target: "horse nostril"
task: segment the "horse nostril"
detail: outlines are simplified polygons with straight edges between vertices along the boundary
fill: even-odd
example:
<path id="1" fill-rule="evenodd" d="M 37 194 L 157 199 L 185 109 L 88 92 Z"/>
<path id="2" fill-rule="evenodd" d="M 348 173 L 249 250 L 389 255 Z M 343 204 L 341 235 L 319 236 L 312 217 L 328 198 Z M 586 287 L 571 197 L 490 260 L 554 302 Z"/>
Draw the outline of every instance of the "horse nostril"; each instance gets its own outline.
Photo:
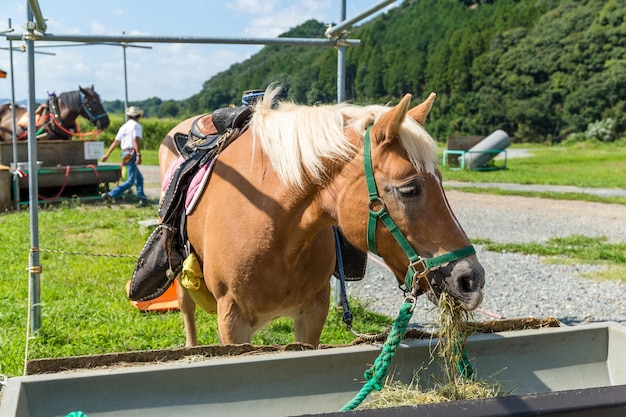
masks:
<path id="1" fill-rule="evenodd" d="M 462 291 L 467 292 L 475 291 L 477 288 L 477 284 L 478 280 L 473 277 L 472 275 L 462 275 L 457 278 L 458 286 Z"/>
<path id="2" fill-rule="evenodd" d="M 452 275 L 459 291 L 468 292 L 473 292 L 480 291 L 484 286 L 484 270 L 480 264 L 459 263 L 453 268 Z"/>

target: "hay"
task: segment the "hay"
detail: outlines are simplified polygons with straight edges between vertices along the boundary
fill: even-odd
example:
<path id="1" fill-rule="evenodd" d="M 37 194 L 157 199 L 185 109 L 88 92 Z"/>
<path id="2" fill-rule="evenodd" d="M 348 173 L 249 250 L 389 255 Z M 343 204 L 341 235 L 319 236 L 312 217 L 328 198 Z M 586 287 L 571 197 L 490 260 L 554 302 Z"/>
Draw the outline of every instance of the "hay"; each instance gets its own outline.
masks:
<path id="1" fill-rule="evenodd" d="M 467 324 L 470 314 L 467 310 L 463 309 L 457 301 L 447 293 L 443 292 L 440 296 L 438 306 L 439 312 L 437 320 L 438 326 L 438 337 L 437 350 L 438 356 L 442 362 L 442 367 L 444 371 L 444 386 L 448 386 L 453 391 L 456 386 L 463 388 L 465 380 L 474 380 L 474 371 L 465 351 L 465 343 L 471 332 Z"/>
<path id="2" fill-rule="evenodd" d="M 443 374 L 441 380 L 432 381 L 431 388 L 425 391 L 420 390 L 420 370 L 416 372 L 410 384 L 405 384 L 399 381 L 394 381 L 392 376 L 388 377 L 384 388 L 379 392 L 373 393 L 370 400 L 362 405 L 362 408 L 376 408 L 434 403 L 461 400 L 469 400 L 495 397 L 509 394 L 497 382 L 479 381 L 475 380 L 473 369 L 468 359 L 463 356 L 465 351 L 464 347 L 467 338 L 471 332 L 468 322 L 470 314 L 459 305 L 453 298 L 444 292 L 440 297 L 438 305 L 439 312 L 438 319 L 438 341 L 435 349 L 437 358 L 433 357 L 433 361 L 439 358 Z M 435 352 L 431 352 L 431 358 Z"/>
<path id="3" fill-rule="evenodd" d="M 408 385 L 398 381 L 389 380 L 380 392 L 373 393 L 370 400 L 362 404 L 361 409 L 371 409 L 437 403 L 461 400 L 471 400 L 485 398 L 489 398 L 510 394 L 503 390 L 499 385 L 483 381 L 471 381 L 467 380 L 435 386 L 434 388 L 424 391 L 420 390 L 418 380 L 416 379 Z"/>

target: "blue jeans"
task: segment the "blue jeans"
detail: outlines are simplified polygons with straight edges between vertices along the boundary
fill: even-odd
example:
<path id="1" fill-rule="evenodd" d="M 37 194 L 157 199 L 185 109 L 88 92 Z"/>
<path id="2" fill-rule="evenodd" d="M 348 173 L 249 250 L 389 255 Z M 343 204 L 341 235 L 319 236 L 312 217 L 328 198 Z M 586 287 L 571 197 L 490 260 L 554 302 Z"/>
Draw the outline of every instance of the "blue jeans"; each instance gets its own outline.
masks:
<path id="1" fill-rule="evenodd" d="M 139 199 L 147 199 L 144 190 L 144 179 L 136 163 L 136 154 L 133 152 L 130 160 L 126 164 L 128 175 L 127 180 L 109 192 L 111 197 L 116 198 L 136 184 L 137 195 Z M 131 152 L 124 151 L 122 154 L 122 159 Z"/>

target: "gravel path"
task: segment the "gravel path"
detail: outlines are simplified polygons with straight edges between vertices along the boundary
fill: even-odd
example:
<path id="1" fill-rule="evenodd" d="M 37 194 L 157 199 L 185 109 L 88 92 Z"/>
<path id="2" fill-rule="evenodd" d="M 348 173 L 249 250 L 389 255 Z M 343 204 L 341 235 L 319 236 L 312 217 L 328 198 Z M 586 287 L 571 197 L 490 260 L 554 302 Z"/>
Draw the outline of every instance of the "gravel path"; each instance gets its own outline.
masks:
<path id="1" fill-rule="evenodd" d="M 613 321 L 626 324 L 626 284 L 610 281 L 596 281 L 586 277 L 605 267 L 581 264 L 571 265 L 544 263 L 539 256 L 510 253 L 498 253 L 486 251 L 479 245 L 475 245 L 478 257 L 486 271 L 485 297 L 480 311 L 475 313 L 476 320 L 489 320 L 495 317 L 518 318 L 533 317 L 538 318 L 555 317 L 565 324 L 572 325 L 600 321 Z M 622 205 L 466 193 L 458 191 L 447 191 L 448 200 L 470 239 L 484 238 L 503 243 L 524 242 L 544 242 L 552 237 L 579 234 L 590 236 L 607 236 L 611 242 L 626 242 L 626 206 Z M 369 308 L 380 313 L 395 317 L 403 299 L 393 275 L 371 258 L 368 264 L 366 276 L 362 281 L 347 284 L 349 294 L 365 302 Z M 412 321 L 413 326 L 431 327 L 436 319 L 435 307 L 424 297 L 420 297 Z"/>

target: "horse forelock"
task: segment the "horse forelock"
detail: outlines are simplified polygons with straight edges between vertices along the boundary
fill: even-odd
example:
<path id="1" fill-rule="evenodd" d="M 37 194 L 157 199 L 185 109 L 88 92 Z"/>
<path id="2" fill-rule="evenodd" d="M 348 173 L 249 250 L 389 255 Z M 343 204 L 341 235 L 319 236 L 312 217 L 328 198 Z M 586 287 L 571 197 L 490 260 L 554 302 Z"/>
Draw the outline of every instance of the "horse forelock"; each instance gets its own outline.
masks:
<path id="1" fill-rule="evenodd" d="M 437 147 L 436 143 L 427 131 L 418 123 L 407 116 L 400 130 L 400 141 L 407 153 L 409 159 L 419 172 L 423 169 L 427 172 L 435 172 L 438 165 Z"/>
<path id="2" fill-rule="evenodd" d="M 435 142 L 428 132 L 418 123 L 410 117 L 406 117 L 401 126 L 400 131 L 400 142 L 406 152 L 409 159 L 418 171 L 424 169 L 427 171 L 433 171 L 438 165 L 437 146 Z M 362 108 L 362 114 L 354 119 L 352 123 L 352 128 L 363 137 L 368 127 L 373 124 L 377 123 L 382 116 L 392 108 L 381 105 L 371 105 Z"/>
<path id="3" fill-rule="evenodd" d="M 358 150 L 346 135 L 346 131 L 352 130 L 362 138 L 368 126 L 378 121 L 391 107 L 379 105 L 360 106 L 343 103 L 331 105 L 309 106 L 299 105 L 292 102 L 282 102 L 274 108 L 275 98 L 281 92 L 279 88 L 269 87 L 263 99 L 255 105 L 252 121 L 254 140 L 260 140 L 263 150 L 283 183 L 290 186 L 304 187 L 308 178 L 319 183 L 328 177 L 326 161 L 348 161 Z M 418 123 L 407 117 L 400 128 L 400 141 L 407 153 L 409 159 L 418 170 L 424 168 L 428 171 L 434 170 L 437 164 L 436 145 L 431 137 Z"/>

